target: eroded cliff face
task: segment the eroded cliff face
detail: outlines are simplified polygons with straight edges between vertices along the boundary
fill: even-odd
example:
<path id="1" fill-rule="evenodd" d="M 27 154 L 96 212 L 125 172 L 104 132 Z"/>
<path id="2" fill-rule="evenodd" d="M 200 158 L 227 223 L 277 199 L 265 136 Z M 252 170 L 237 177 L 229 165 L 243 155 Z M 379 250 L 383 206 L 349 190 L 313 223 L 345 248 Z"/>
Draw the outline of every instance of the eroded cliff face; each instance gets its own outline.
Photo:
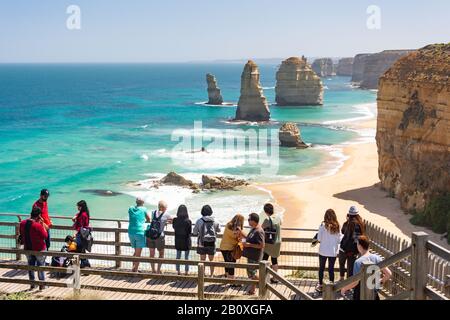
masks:
<path id="1" fill-rule="evenodd" d="M 268 104 L 260 84 L 260 75 L 258 67 L 251 59 L 245 66 L 241 78 L 241 93 L 236 114 L 235 120 L 256 121 L 266 121 L 270 120 L 270 112 Z"/>
<path id="2" fill-rule="evenodd" d="M 353 66 L 354 58 L 343 58 L 339 60 L 336 70 L 336 74 L 339 76 L 352 76 L 353 70 Z"/>
<path id="3" fill-rule="evenodd" d="M 368 54 L 364 53 L 366 54 L 359 54 L 354 57 L 353 67 L 352 74 L 352 79 L 351 81 L 358 84 L 363 80 L 364 71 L 366 63 L 366 59 L 372 54 Z"/>
<path id="4" fill-rule="evenodd" d="M 278 105 L 283 106 L 323 105 L 323 85 L 320 77 L 316 75 L 304 57 L 300 58 L 296 57 L 292 57 L 284 61 L 283 61 L 276 75 L 277 81 L 275 90 L 276 92 L 276 101 Z"/>
<path id="5" fill-rule="evenodd" d="M 223 97 L 222 97 L 220 88 L 217 86 L 217 82 L 215 76 L 211 74 L 207 74 L 206 77 L 207 84 L 208 98 L 208 103 L 206 104 L 215 105 L 221 105 L 223 102 Z"/>
<path id="6" fill-rule="evenodd" d="M 382 52 L 373 54 L 369 56 L 364 59 L 364 70 L 360 85 L 361 88 L 366 89 L 377 89 L 378 87 L 379 80 L 383 73 L 387 70 L 400 58 L 405 56 L 414 50 L 387 50 Z"/>
<path id="7" fill-rule="evenodd" d="M 332 59 L 330 58 L 320 58 L 322 59 L 317 59 L 313 62 L 312 67 L 312 68 L 317 75 L 321 77 L 326 77 L 335 75 L 334 64 Z"/>
<path id="8" fill-rule="evenodd" d="M 378 95 L 378 108 L 377 141 L 379 157 L 379 175 L 383 188 L 389 191 L 399 199 L 404 209 L 416 209 L 421 210 L 432 197 L 450 190 L 450 44 L 445 45 L 431 45 L 410 54 L 400 59 L 381 77 Z"/>

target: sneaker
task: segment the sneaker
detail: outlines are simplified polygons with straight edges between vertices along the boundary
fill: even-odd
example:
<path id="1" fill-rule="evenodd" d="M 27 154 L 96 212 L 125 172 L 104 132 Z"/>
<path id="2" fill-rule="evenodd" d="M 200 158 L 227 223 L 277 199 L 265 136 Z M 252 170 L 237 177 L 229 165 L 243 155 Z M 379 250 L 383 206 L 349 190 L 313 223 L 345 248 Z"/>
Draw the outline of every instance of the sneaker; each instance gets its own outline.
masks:
<path id="1" fill-rule="evenodd" d="M 41 291 L 46 289 L 48 287 L 46 286 L 39 286 L 39 290 Z"/>
<path id="2" fill-rule="evenodd" d="M 271 278 L 270 281 L 271 284 L 278 284 L 279 282 L 279 281 L 273 278 Z"/>
<path id="3" fill-rule="evenodd" d="M 315 289 L 317 292 L 322 293 L 323 291 L 323 286 L 319 284 L 318 283 Z"/>
<path id="4" fill-rule="evenodd" d="M 30 285 L 30 289 L 29 290 L 31 291 L 36 289 L 38 287 L 35 285 Z"/>

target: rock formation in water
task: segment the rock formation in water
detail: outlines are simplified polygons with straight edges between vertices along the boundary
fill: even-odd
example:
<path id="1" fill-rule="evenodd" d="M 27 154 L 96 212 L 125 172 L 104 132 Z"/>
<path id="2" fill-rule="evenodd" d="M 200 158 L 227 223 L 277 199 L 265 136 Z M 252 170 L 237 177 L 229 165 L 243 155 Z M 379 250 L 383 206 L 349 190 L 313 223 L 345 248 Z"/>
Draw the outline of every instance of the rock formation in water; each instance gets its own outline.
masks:
<path id="1" fill-rule="evenodd" d="M 365 63 L 363 77 L 359 86 L 364 89 L 377 89 L 378 87 L 379 79 L 387 69 L 388 70 L 398 59 L 414 51 L 412 50 L 387 50 L 382 52 L 370 55 L 365 59 Z"/>
<path id="2" fill-rule="evenodd" d="M 304 143 L 301 137 L 300 129 L 298 127 L 295 123 L 287 123 L 283 124 L 279 131 L 279 134 L 280 146 L 285 147 L 304 149 L 310 147 L 305 143 Z"/>
<path id="3" fill-rule="evenodd" d="M 222 105 L 223 101 L 223 97 L 222 97 L 220 88 L 217 86 L 217 82 L 215 77 L 211 74 L 207 74 L 206 77 L 207 84 L 208 98 L 209 99 L 207 104 L 214 105 Z"/>
<path id="4" fill-rule="evenodd" d="M 241 78 L 241 93 L 236 114 L 235 120 L 254 121 L 260 122 L 261 121 L 270 121 L 270 112 L 268 104 L 260 84 L 260 76 L 258 66 L 253 61 L 249 60 L 245 66 Z"/>
<path id="5" fill-rule="evenodd" d="M 327 77 L 335 75 L 334 64 L 332 59 L 330 58 L 320 58 L 322 59 L 317 59 L 313 62 L 312 67 L 312 68 L 317 75 L 321 77 Z"/>
<path id="6" fill-rule="evenodd" d="M 353 64 L 354 58 L 343 58 L 339 60 L 336 70 L 336 74 L 339 76 L 352 76 L 353 70 Z"/>
<path id="7" fill-rule="evenodd" d="M 379 175 L 382 186 L 400 200 L 403 209 L 423 209 L 430 199 L 435 196 L 450 191 L 450 44 L 446 45 L 431 45 L 410 54 L 397 62 L 381 77 L 378 95 L 378 110 L 377 141 L 379 157 Z"/>
<path id="8" fill-rule="evenodd" d="M 316 75 L 307 62 L 305 58 L 292 57 L 284 61 L 283 61 L 276 75 L 277 81 L 275 90 L 276 92 L 276 101 L 278 105 L 283 106 L 321 105 L 323 104 L 323 85 L 320 77 Z"/>
<path id="9" fill-rule="evenodd" d="M 363 54 L 359 54 L 354 57 L 352 73 L 352 82 L 359 85 L 359 84 L 363 79 L 366 62 L 367 58 L 372 54 L 368 54 L 367 53 Z"/>

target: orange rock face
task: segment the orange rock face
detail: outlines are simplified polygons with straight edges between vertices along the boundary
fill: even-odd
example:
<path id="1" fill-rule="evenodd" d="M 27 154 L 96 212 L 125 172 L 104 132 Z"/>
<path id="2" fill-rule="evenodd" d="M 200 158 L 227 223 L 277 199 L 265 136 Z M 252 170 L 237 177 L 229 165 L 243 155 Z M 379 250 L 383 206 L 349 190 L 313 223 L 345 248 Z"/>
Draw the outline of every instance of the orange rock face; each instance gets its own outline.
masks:
<path id="1" fill-rule="evenodd" d="M 404 209 L 422 209 L 432 197 L 450 190 L 450 44 L 445 45 L 431 45 L 410 54 L 396 62 L 381 78 L 378 96 L 378 108 L 377 141 L 379 156 L 379 175 L 383 188 L 389 191 L 399 199 Z"/>

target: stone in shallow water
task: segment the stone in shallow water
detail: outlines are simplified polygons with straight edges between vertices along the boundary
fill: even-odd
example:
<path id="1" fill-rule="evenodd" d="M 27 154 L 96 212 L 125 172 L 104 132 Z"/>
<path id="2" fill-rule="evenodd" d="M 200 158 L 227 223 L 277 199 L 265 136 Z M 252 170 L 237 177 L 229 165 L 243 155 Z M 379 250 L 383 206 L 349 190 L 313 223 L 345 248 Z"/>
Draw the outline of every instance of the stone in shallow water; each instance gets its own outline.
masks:
<path id="1" fill-rule="evenodd" d="M 280 146 L 285 147 L 304 149 L 310 147 L 305 143 L 304 143 L 301 137 L 300 130 L 296 124 L 294 123 L 285 123 L 280 129 L 279 134 Z"/>
<path id="2" fill-rule="evenodd" d="M 122 193 L 116 192 L 110 190 L 94 189 L 88 189 L 84 190 L 80 190 L 81 193 L 88 193 L 99 196 L 108 197 L 112 197 L 122 195 Z"/>
<path id="3" fill-rule="evenodd" d="M 208 94 L 208 100 L 207 104 L 212 105 L 222 105 L 223 103 L 223 97 L 222 97 L 220 88 L 217 86 L 217 82 L 215 76 L 211 74 L 206 74 L 206 78 L 208 89 L 207 88 Z"/>

